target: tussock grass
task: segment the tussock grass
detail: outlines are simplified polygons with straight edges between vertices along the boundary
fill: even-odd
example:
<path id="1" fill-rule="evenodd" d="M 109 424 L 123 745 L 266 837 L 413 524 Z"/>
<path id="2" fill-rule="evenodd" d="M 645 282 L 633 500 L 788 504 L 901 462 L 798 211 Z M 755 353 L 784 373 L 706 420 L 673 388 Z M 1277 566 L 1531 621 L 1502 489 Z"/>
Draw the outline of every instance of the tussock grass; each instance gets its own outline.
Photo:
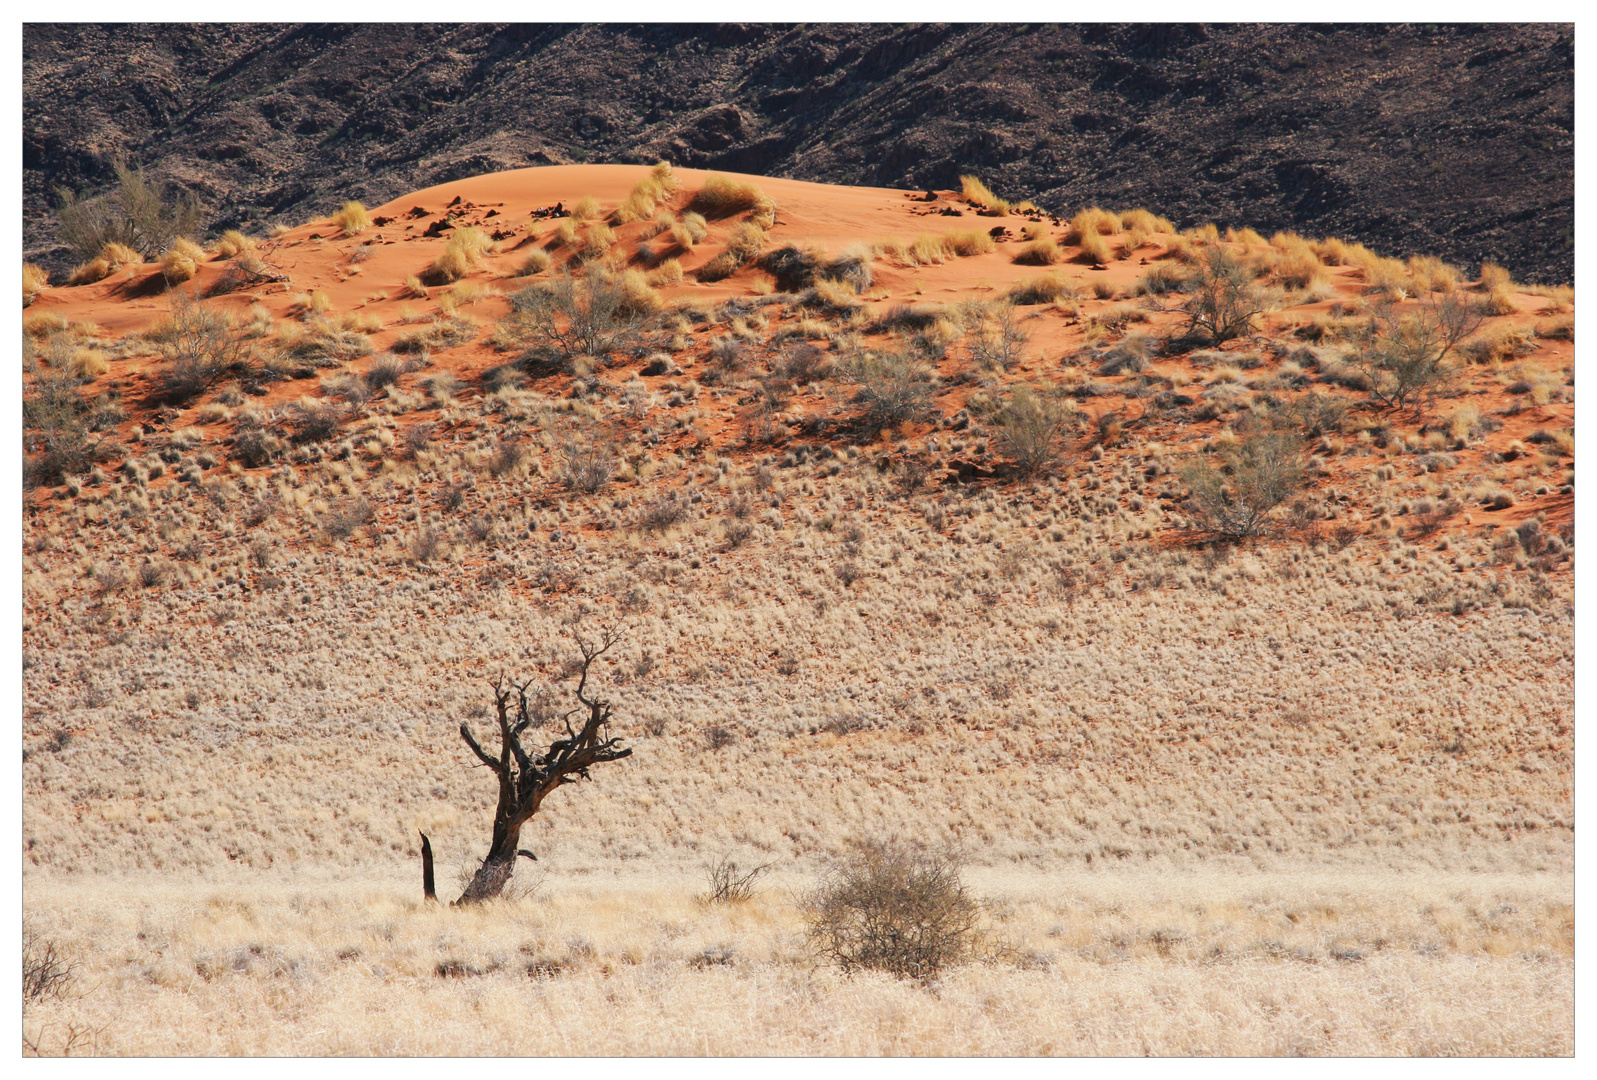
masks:
<path id="1" fill-rule="evenodd" d="M 1114 233 L 1120 226 L 1120 217 L 1099 207 L 1089 207 L 1081 210 L 1072 218 L 1066 230 L 1064 241 L 1067 245 L 1080 245 L 1098 237 Z"/>
<path id="2" fill-rule="evenodd" d="M 226 230 L 211 246 L 211 253 L 219 258 L 231 258 L 256 250 L 257 245 L 254 240 L 236 229 Z"/>
<path id="3" fill-rule="evenodd" d="M 69 274 L 67 285 L 74 286 L 95 283 L 115 273 L 126 266 L 138 266 L 143 264 L 143 258 L 136 250 L 117 242 L 107 242 L 96 257 L 75 267 Z"/>
<path id="4" fill-rule="evenodd" d="M 724 218 L 748 211 L 758 213 L 774 208 L 774 204 L 755 183 L 749 180 L 740 180 L 720 174 L 710 174 L 689 203 L 688 209 L 708 219 Z"/>
<path id="5" fill-rule="evenodd" d="M 22 269 L 23 306 L 26 307 L 32 304 L 37 297 L 49 284 L 49 273 L 42 268 L 34 264 L 24 262 Z"/>
<path id="6" fill-rule="evenodd" d="M 597 199 L 592 196 L 582 196 L 573 203 L 570 209 L 571 219 L 577 222 L 587 222 L 598 218 L 603 210 Z"/>
<path id="7" fill-rule="evenodd" d="M 474 226 L 453 230 L 444 250 L 429 267 L 426 277 L 431 284 L 449 284 L 459 280 L 477 268 L 492 246 L 492 242 L 486 233 Z"/>
<path id="8" fill-rule="evenodd" d="M 1007 216 L 1011 209 L 1011 203 L 998 197 L 975 175 L 962 175 L 960 178 L 962 195 L 965 200 L 985 214 L 992 216 Z"/>
<path id="9" fill-rule="evenodd" d="M 1027 243 L 1010 258 L 1013 263 L 1024 265 L 1046 266 L 1062 261 L 1064 257 L 1063 253 L 1057 243 L 1050 239 L 1040 238 Z"/>
<path id="10" fill-rule="evenodd" d="M 1081 236 L 1078 242 L 1079 250 L 1073 260 L 1090 265 L 1106 265 L 1114 258 L 1108 241 L 1098 234 L 1089 232 Z"/>
<path id="11" fill-rule="evenodd" d="M 729 276 L 758 257 L 764 248 L 767 236 L 766 231 L 753 222 L 742 222 L 734 228 L 724 249 L 696 271 L 695 276 L 699 281 L 712 282 L 721 280 Z"/>
<path id="12" fill-rule="evenodd" d="M 1074 299 L 1077 294 L 1075 288 L 1064 275 L 1056 273 L 1031 278 L 1013 285 L 1006 294 L 1011 303 L 1026 306 L 1056 302 L 1061 299 Z"/>
<path id="13" fill-rule="evenodd" d="M 345 203 L 341 209 L 333 216 L 332 223 L 338 227 L 343 236 L 356 236 L 371 226 L 370 214 L 361 202 L 351 200 Z"/>
<path id="14" fill-rule="evenodd" d="M 180 238 L 175 241 L 170 249 L 164 253 L 160 260 L 161 272 L 169 284 L 175 284 L 191 280 L 198 273 L 198 265 L 206 259 L 206 253 L 199 245 L 185 238 Z"/>

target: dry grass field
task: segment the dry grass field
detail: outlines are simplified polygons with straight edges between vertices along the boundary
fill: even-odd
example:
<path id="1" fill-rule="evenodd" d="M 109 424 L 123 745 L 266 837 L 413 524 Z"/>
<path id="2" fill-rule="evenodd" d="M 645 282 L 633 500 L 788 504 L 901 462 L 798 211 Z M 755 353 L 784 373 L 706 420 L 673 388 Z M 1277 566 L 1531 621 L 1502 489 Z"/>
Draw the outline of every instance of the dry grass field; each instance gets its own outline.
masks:
<path id="1" fill-rule="evenodd" d="M 25 1048 L 43 1054 L 1567 1054 L 1573 1051 L 1573 331 L 1567 290 L 1530 291 L 1498 278 L 1236 234 L 1166 232 L 1153 215 L 1028 221 L 1068 254 L 1045 303 L 1003 304 L 1004 290 L 1039 276 L 995 246 L 885 241 L 842 258 L 816 254 L 832 234 L 890 236 L 919 205 L 898 194 L 759 179 L 698 216 L 700 175 L 594 166 L 479 177 L 374 208 L 358 236 L 324 220 L 277 239 L 268 280 L 194 305 L 230 316 L 263 365 L 174 399 L 172 303 L 149 266 L 74 288 L 32 283 L 25 391 L 99 402 L 77 429 L 41 410 L 28 432 L 94 430 L 107 450 L 54 474 L 35 464 L 23 511 L 23 842 L 25 927 L 76 966 L 69 988 L 24 1010 Z M 504 899 L 473 909 L 422 902 L 419 839 L 429 834 L 448 900 L 486 852 L 495 791 L 458 734 L 492 729 L 490 679 L 531 680 L 547 739 L 572 699 L 575 641 L 609 625 L 624 639 L 594 670 L 632 755 L 555 794 L 520 836 L 530 850 Z M 925 983 L 834 970 L 807 943 L 803 898 L 853 843 L 887 836 L 959 854 L 984 913 L 984 956 Z M 1381 289 L 1400 306 L 1456 290 L 1485 315 L 1438 385 L 1393 406 L 1350 371 Z M 1136 284 L 1220 246 L 1246 257 L 1271 297 L 1251 332 L 1207 349 L 1162 349 L 1182 315 Z M 1304 482 L 1251 538 L 1219 537 L 1187 497 L 1196 472 L 1291 418 Z M 643 326 L 616 349 L 549 360 L 536 289 L 563 266 L 623 281 Z M 774 868 L 746 904 L 705 905 L 704 866 L 723 856 Z M 607 252 L 535 209 L 587 195 L 612 224 Z M 1016 423 L 1031 399 L 1059 426 L 1040 467 L 1020 470 Z M 455 241 L 404 223 L 410 206 L 441 208 L 462 197 Z M 1104 271 L 1067 253 L 1083 234 L 1121 252 Z M 634 263 L 661 264 L 673 228 L 688 242 L 652 288 Z M 453 250 L 464 278 L 440 287 L 421 276 Z M 219 254 L 183 286 L 203 297 L 226 270 Z M 508 235 L 460 241 L 490 205 Z M 811 287 L 790 280 L 797 264 L 833 267 Z M 871 410 L 910 398 L 923 407 L 883 422 Z"/>

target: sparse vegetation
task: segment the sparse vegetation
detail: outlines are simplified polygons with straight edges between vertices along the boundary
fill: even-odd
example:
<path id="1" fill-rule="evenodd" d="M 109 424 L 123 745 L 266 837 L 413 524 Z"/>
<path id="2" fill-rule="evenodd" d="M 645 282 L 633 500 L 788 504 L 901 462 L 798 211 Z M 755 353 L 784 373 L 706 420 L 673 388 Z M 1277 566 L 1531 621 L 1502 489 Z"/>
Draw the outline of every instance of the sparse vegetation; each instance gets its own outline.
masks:
<path id="1" fill-rule="evenodd" d="M 159 184 L 139 170 L 118 162 L 114 167 L 118 183 L 110 193 L 84 198 L 65 189 L 56 189 L 59 199 L 58 218 L 60 239 L 87 261 L 103 256 L 107 246 L 116 245 L 130 249 L 143 259 L 154 258 L 169 249 L 177 238 L 190 236 L 199 224 L 200 208 L 185 192 L 168 196 Z"/>
<path id="2" fill-rule="evenodd" d="M 357 235 L 371 226 L 371 217 L 364 205 L 357 201 L 350 200 L 344 203 L 342 207 L 333 217 L 333 224 L 338 227 L 343 236 L 350 237 Z"/>

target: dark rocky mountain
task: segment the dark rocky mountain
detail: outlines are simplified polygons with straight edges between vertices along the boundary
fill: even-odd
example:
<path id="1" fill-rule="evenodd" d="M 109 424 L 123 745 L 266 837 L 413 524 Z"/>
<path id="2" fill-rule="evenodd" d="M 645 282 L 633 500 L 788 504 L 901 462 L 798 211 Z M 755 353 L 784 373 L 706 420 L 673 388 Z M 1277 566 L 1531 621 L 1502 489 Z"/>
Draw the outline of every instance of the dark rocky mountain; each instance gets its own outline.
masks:
<path id="1" fill-rule="evenodd" d="M 1146 206 L 1184 226 L 1205 222 L 1356 238 L 1387 254 L 1432 253 L 1464 265 L 1494 258 L 1528 281 L 1573 280 L 1573 28 L 1567 25 L 1315 26 L 813 25 L 28 25 L 24 29 L 24 244 L 28 256 L 58 269 L 73 260 L 55 241 L 54 188 L 101 189 L 118 155 L 196 193 L 213 228 L 307 219 L 354 197 L 373 205 L 419 187 L 480 172 L 549 163 L 649 160 L 823 181 L 915 188 L 957 186 L 959 173 L 976 171 L 1003 197 L 1029 197 L 1050 208 Z"/>

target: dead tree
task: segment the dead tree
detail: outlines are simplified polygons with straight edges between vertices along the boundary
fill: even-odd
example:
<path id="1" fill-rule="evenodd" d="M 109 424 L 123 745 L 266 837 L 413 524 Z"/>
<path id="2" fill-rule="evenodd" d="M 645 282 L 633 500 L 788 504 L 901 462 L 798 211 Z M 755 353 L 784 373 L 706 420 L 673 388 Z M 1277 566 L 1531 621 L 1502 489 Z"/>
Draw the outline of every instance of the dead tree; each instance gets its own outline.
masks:
<path id="1" fill-rule="evenodd" d="M 589 778 L 590 766 L 629 757 L 633 750 L 620 748 L 621 739 L 609 737 L 610 702 L 588 697 L 588 683 L 593 663 L 620 641 L 619 633 L 605 628 L 595 644 L 576 638 L 583 658 L 576 696 L 582 707 L 562 716 L 566 737 L 554 740 L 545 753 L 529 752 L 521 741 L 537 719 L 529 708 L 528 683 L 519 685 L 499 677 L 493 684 L 500 741 L 498 756 L 486 752 L 465 722 L 460 725 L 461 736 L 481 765 L 491 770 L 498 780 L 499 794 L 489 852 L 456 904 L 478 903 L 498 896 L 511 878 L 519 855 L 536 860 L 535 854 L 518 848 L 520 829 L 538 811 L 545 797 L 561 786 Z M 431 849 L 423 836 L 424 892 L 431 899 Z M 587 714 L 580 728 L 573 728 L 571 719 L 585 710 Z"/>

